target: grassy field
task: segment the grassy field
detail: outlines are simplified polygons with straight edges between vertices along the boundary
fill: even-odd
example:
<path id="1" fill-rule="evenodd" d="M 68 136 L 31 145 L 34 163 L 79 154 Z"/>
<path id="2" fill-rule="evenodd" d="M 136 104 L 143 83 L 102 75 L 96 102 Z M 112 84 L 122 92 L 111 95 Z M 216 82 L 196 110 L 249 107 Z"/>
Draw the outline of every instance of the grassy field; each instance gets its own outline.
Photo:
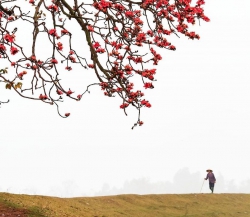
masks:
<path id="1" fill-rule="evenodd" d="M 57 217 L 55 216 L 64 217 L 121 217 L 125 216 L 134 217 L 214 217 L 245 217 L 250 216 L 250 194 L 176 194 L 154 195 L 125 195 L 98 197 L 70 198 L 61 198 L 40 196 L 18 195 L 16 194 L 0 193 L 0 216 L 18 216 L 15 212 L 19 214 L 20 217 L 46 217 Z"/>

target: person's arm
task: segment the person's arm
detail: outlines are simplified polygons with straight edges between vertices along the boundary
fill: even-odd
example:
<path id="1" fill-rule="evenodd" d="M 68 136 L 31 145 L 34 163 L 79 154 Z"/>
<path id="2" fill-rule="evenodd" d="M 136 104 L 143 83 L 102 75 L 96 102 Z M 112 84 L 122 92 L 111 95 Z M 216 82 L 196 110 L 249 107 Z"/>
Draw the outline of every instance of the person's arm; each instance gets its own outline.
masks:
<path id="1" fill-rule="evenodd" d="M 204 177 L 205 180 L 209 179 L 208 178 L 208 173 L 205 179 Z"/>

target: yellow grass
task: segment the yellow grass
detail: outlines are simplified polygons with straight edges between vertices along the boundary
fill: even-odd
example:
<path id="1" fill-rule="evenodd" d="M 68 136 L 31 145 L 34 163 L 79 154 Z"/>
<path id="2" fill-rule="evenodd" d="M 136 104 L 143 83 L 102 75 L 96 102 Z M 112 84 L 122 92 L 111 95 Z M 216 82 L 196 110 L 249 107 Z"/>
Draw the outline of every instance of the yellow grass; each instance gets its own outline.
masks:
<path id="1" fill-rule="evenodd" d="M 32 211 L 30 216 L 67 217 L 121 217 L 125 216 L 134 217 L 223 217 L 245 217 L 250 216 L 250 194 L 186 194 L 146 195 L 120 195 L 116 196 L 94 197 L 72 198 L 62 198 L 39 196 L 19 195 L 4 193 L 0 193 L 0 205 L 24 208 Z"/>

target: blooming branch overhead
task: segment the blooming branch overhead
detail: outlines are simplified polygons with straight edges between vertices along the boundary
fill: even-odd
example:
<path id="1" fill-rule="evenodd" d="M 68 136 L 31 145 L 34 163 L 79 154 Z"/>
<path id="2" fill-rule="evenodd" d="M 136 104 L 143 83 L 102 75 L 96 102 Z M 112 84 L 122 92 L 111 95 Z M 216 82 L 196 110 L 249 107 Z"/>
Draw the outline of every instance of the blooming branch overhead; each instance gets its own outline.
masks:
<path id="1" fill-rule="evenodd" d="M 144 0 L 140 1 L 120 0 L 95 0 L 91 1 L 75 0 L 68 1 L 64 0 L 30 0 L 26 1 L 2 0 L 0 4 L 0 57 L 1 65 L 6 63 L 8 68 L 0 70 L 0 82 L 4 82 L 7 89 L 12 89 L 22 97 L 40 101 L 57 106 L 59 115 L 66 118 L 70 115 L 69 111 L 63 115 L 59 112 L 59 104 L 66 97 L 79 101 L 92 85 L 99 85 L 105 96 L 111 97 L 119 96 L 121 100 L 120 107 L 126 114 L 126 110 L 130 105 L 138 110 L 138 119 L 133 127 L 143 124 L 140 117 L 140 112 L 143 107 L 150 108 L 152 104 L 145 98 L 142 90 L 136 90 L 132 80 L 135 76 L 141 78 L 142 83 L 140 84 L 143 89 L 153 89 L 156 73 L 156 66 L 163 57 L 158 53 L 160 48 L 175 51 L 175 47 L 169 40 L 171 35 L 183 34 L 190 39 L 200 39 L 199 35 L 189 29 L 190 24 L 195 24 L 199 20 L 210 21 L 204 14 L 202 6 L 206 3 L 202 0 L 195 1 L 189 0 Z M 88 85 L 82 92 L 74 92 L 74 86 L 68 86 L 62 78 L 63 71 L 73 71 L 77 64 L 96 75 L 96 82 Z M 74 31 L 70 29 L 69 23 L 74 23 L 80 33 L 84 35 L 83 39 L 87 46 L 89 54 L 82 56 L 73 43 L 75 39 Z M 29 48 L 24 48 L 18 34 L 19 29 L 26 28 L 33 35 Z M 39 44 L 40 36 L 42 36 L 43 43 L 49 43 L 50 48 L 46 57 L 40 58 Z M 32 6 L 30 11 L 27 6 Z"/>

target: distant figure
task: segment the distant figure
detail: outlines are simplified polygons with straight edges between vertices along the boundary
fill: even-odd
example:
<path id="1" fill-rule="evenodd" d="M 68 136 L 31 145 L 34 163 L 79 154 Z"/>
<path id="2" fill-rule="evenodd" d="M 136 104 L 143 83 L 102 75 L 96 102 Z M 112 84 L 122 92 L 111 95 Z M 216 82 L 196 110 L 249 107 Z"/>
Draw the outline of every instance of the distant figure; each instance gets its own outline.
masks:
<path id="1" fill-rule="evenodd" d="M 208 172 L 207 177 L 206 176 L 205 180 L 209 179 L 209 187 L 211 191 L 212 194 L 214 190 L 214 184 L 216 183 L 216 179 L 214 175 L 212 170 L 210 169 L 209 169 L 205 171 Z"/>

